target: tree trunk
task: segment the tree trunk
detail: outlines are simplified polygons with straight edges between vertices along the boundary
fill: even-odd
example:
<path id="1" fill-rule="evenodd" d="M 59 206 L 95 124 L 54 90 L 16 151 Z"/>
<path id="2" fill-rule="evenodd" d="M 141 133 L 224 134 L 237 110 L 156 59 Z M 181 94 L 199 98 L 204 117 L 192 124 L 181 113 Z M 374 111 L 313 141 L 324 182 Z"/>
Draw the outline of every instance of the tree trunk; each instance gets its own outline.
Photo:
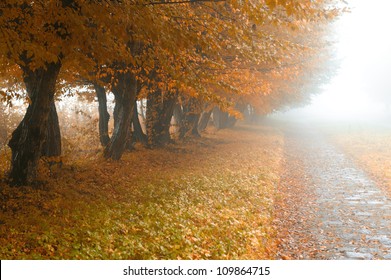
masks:
<path id="1" fill-rule="evenodd" d="M 57 157 L 61 156 L 61 135 L 58 117 L 54 100 L 52 100 L 50 106 L 50 110 L 48 118 L 47 129 L 46 137 L 42 145 L 42 147 L 41 156 L 52 157 Z"/>
<path id="2" fill-rule="evenodd" d="M 141 126 L 140 122 L 139 117 L 137 106 L 137 102 L 135 102 L 133 112 L 132 125 L 133 123 L 133 133 L 132 137 L 134 142 L 140 142 L 144 144 L 147 144 L 147 137 L 144 133 Z"/>
<path id="3" fill-rule="evenodd" d="M 200 118 L 200 114 L 194 114 L 193 113 L 192 118 L 190 122 L 190 125 L 192 125 L 191 131 L 191 135 L 197 137 L 201 137 L 201 136 L 198 129 L 198 125 Z"/>
<path id="4" fill-rule="evenodd" d="M 101 86 L 95 83 L 94 82 L 94 86 L 98 100 L 99 122 L 99 132 L 100 142 L 103 147 L 106 147 L 110 140 L 108 129 L 109 124 L 110 116 L 107 109 L 107 100 L 105 88 Z"/>
<path id="5" fill-rule="evenodd" d="M 247 105 L 246 106 L 244 112 L 244 118 L 247 123 L 253 123 L 254 121 L 254 117 L 255 113 L 253 107 L 249 104 Z"/>
<path id="6" fill-rule="evenodd" d="M 221 111 L 219 107 L 215 107 L 213 110 L 213 122 L 214 126 L 218 129 L 222 129 L 227 127 L 228 113 Z"/>
<path id="7" fill-rule="evenodd" d="M 193 98 L 191 98 L 184 104 L 183 105 L 182 115 L 182 119 L 180 123 L 180 127 L 179 131 L 180 133 L 179 137 L 182 139 L 183 138 L 190 133 L 192 135 L 197 137 L 201 137 L 200 136 L 198 129 L 198 123 L 200 116 L 199 110 L 200 111 L 199 105 L 197 100 Z"/>
<path id="8" fill-rule="evenodd" d="M 198 125 L 198 130 L 202 132 L 203 131 L 206 129 L 210 119 L 212 113 L 212 109 L 211 109 L 207 111 L 203 111 L 200 118 Z"/>
<path id="9" fill-rule="evenodd" d="M 237 121 L 236 117 L 228 115 L 226 123 L 226 128 L 231 128 L 235 125 Z"/>
<path id="10" fill-rule="evenodd" d="M 170 93 L 166 95 L 162 95 L 161 90 L 158 89 L 148 95 L 147 106 L 147 134 L 148 144 L 150 147 L 159 146 L 163 146 L 171 141 L 170 132 L 171 119 L 173 114 L 174 108 L 177 98 L 177 94 Z"/>
<path id="11" fill-rule="evenodd" d="M 30 183 L 35 179 L 39 159 L 41 155 L 43 143 L 47 135 L 48 123 L 48 119 L 55 91 L 56 80 L 61 67 L 61 62 L 48 64 L 33 71 L 26 67 L 21 67 L 23 72 L 23 77 L 30 100 L 25 116 L 13 133 L 11 138 L 8 144 L 12 151 L 11 168 L 9 176 L 12 185 L 22 185 Z"/>
<path id="12" fill-rule="evenodd" d="M 183 118 L 183 113 L 181 105 L 177 102 L 176 103 L 174 106 L 173 112 L 173 116 L 175 121 L 178 125 L 178 127 L 181 122 L 182 122 Z"/>
<path id="13" fill-rule="evenodd" d="M 115 83 L 112 87 L 112 91 L 115 95 L 114 124 L 114 132 L 109 142 L 104 151 L 104 157 L 116 160 L 120 159 L 127 146 L 127 142 L 130 141 L 130 125 L 137 94 L 137 86 L 135 77 L 129 73 L 118 73 Z"/>

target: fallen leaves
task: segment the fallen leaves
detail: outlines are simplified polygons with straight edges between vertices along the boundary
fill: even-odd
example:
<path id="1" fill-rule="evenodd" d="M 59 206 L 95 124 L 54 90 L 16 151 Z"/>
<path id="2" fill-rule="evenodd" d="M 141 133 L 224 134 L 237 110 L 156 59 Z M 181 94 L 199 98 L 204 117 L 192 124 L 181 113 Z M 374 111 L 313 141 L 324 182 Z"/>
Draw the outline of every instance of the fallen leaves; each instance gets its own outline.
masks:
<path id="1" fill-rule="evenodd" d="M 0 258 L 5 259 L 238 259 L 258 259 L 273 258 L 276 250 L 275 229 L 272 225 L 273 213 L 283 141 L 281 135 L 275 130 L 264 127 L 241 126 L 233 130 L 224 130 L 217 133 L 207 133 L 205 138 L 181 143 L 181 153 L 173 153 L 175 145 L 159 150 L 138 149 L 125 155 L 120 162 L 105 161 L 94 156 L 75 161 L 65 158 L 63 168 L 48 180 L 47 186 L 40 187 L 10 188 L 0 183 L 1 198 L 0 229 Z"/>

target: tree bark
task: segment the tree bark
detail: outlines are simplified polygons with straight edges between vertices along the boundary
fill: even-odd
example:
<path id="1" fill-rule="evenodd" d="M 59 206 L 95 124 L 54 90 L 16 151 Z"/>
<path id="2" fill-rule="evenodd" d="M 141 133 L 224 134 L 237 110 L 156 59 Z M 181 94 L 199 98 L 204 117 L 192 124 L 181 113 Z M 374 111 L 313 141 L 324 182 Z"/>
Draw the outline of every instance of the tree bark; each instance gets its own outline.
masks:
<path id="1" fill-rule="evenodd" d="M 137 94 L 137 85 L 135 77 L 129 73 L 117 73 L 117 78 L 114 85 L 111 87 L 115 97 L 114 120 L 114 131 L 112 136 L 104 151 L 104 157 L 108 159 L 119 160 L 126 148 L 128 140 L 130 142 L 130 125 Z"/>
<path id="2" fill-rule="evenodd" d="M 201 137 L 201 136 L 198 129 L 198 125 L 200 118 L 200 114 L 193 114 L 190 123 L 192 126 L 191 131 L 191 135 L 197 137 Z"/>
<path id="3" fill-rule="evenodd" d="M 137 102 L 135 102 L 133 112 L 132 125 L 133 123 L 133 132 L 132 137 L 134 142 L 140 142 L 144 144 L 147 144 L 147 137 L 144 133 L 141 126 L 140 122 L 139 117 L 137 106 Z"/>
<path id="4" fill-rule="evenodd" d="M 210 119 L 212 113 L 212 109 L 205 111 L 202 112 L 198 125 L 198 130 L 202 132 L 203 131 L 206 129 Z"/>
<path id="5" fill-rule="evenodd" d="M 228 115 L 226 123 L 226 128 L 231 128 L 235 126 L 233 125 L 235 125 L 237 121 L 236 117 L 229 115 Z"/>
<path id="6" fill-rule="evenodd" d="M 33 71 L 26 67 L 21 66 L 23 73 L 23 77 L 30 100 L 25 116 L 13 133 L 11 138 L 8 144 L 12 151 L 11 168 L 9 176 L 12 185 L 22 185 L 30 183 L 35 179 L 37 170 L 38 162 L 41 155 L 43 143 L 47 135 L 48 123 L 48 119 L 55 91 L 55 87 L 58 75 L 61 67 L 61 62 L 48 64 Z"/>
<path id="7" fill-rule="evenodd" d="M 200 137 L 200 135 L 198 129 L 198 122 L 200 118 L 200 114 L 199 112 L 200 110 L 199 105 L 197 100 L 193 98 L 191 98 L 181 106 L 183 107 L 182 111 L 182 117 L 181 119 L 179 132 L 180 132 L 179 136 L 182 140 L 186 135 L 190 134 L 193 136 Z"/>
<path id="8" fill-rule="evenodd" d="M 253 107 L 249 104 L 247 105 L 246 106 L 244 112 L 244 118 L 247 123 L 253 123 L 255 118 L 255 111 Z"/>
<path id="9" fill-rule="evenodd" d="M 147 134 L 148 144 L 150 147 L 159 146 L 163 146 L 171 141 L 170 132 L 171 119 L 173 115 L 174 107 L 177 99 L 177 95 L 173 93 L 169 93 L 163 96 L 161 90 L 158 89 L 148 95 L 147 106 Z"/>
<path id="10" fill-rule="evenodd" d="M 61 135 L 58 117 L 54 100 L 52 100 L 50 106 L 50 110 L 48 118 L 47 129 L 46 136 L 42 146 L 41 156 L 52 157 L 57 157 L 61 156 Z"/>
<path id="11" fill-rule="evenodd" d="M 107 107 L 107 100 L 105 88 L 101 86 L 95 83 L 94 82 L 94 86 L 98 100 L 99 123 L 99 132 L 100 142 L 103 147 L 106 147 L 110 140 L 108 129 L 109 125 L 110 115 L 108 112 Z"/>
<path id="12" fill-rule="evenodd" d="M 219 107 L 215 107 L 213 110 L 213 122 L 214 126 L 218 129 L 223 129 L 227 127 L 228 113 L 221 111 Z"/>

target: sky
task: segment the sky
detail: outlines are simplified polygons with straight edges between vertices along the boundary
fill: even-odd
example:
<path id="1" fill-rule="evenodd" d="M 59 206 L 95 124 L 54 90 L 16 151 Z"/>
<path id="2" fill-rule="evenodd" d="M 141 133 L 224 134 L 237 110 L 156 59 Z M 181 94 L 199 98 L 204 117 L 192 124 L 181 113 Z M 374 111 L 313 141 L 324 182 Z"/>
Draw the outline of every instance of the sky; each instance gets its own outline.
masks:
<path id="1" fill-rule="evenodd" d="M 337 57 L 342 61 L 337 75 L 324 88 L 321 94 L 312 97 L 312 104 L 304 108 L 291 110 L 288 115 L 296 114 L 305 117 L 319 117 L 325 119 L 348 119 L 357 120 L 382 117 L 388 114 L 384 100 L 378 97 L 380 92 L 383 96 L 391 96 L 391 0 L 349 0 L 351 12 L 343 15 L 335 24 Z"/>

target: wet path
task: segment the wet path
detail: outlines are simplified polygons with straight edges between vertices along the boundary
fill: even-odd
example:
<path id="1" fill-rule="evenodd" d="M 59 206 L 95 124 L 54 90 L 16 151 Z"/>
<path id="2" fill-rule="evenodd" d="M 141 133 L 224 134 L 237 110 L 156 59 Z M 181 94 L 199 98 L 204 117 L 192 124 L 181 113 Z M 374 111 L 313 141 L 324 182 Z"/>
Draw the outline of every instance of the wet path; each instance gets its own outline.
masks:
<path id="1" fill-rule="evenodd" d="M 286 137 L 286 151 L 285 174 L 281 183 L 281 192 L 287 193 L 284 208 L 285 213 L 279 216 L 279 225 L 287 229 L 281 233 L 280 257 L 288 256 L 297 259 L 391 259 L 391 199 L 387 197 L 367 175 L 342 153 L 324 139 L 322 135 L 310 129 L 286 129 L 285 133 Z"/>

